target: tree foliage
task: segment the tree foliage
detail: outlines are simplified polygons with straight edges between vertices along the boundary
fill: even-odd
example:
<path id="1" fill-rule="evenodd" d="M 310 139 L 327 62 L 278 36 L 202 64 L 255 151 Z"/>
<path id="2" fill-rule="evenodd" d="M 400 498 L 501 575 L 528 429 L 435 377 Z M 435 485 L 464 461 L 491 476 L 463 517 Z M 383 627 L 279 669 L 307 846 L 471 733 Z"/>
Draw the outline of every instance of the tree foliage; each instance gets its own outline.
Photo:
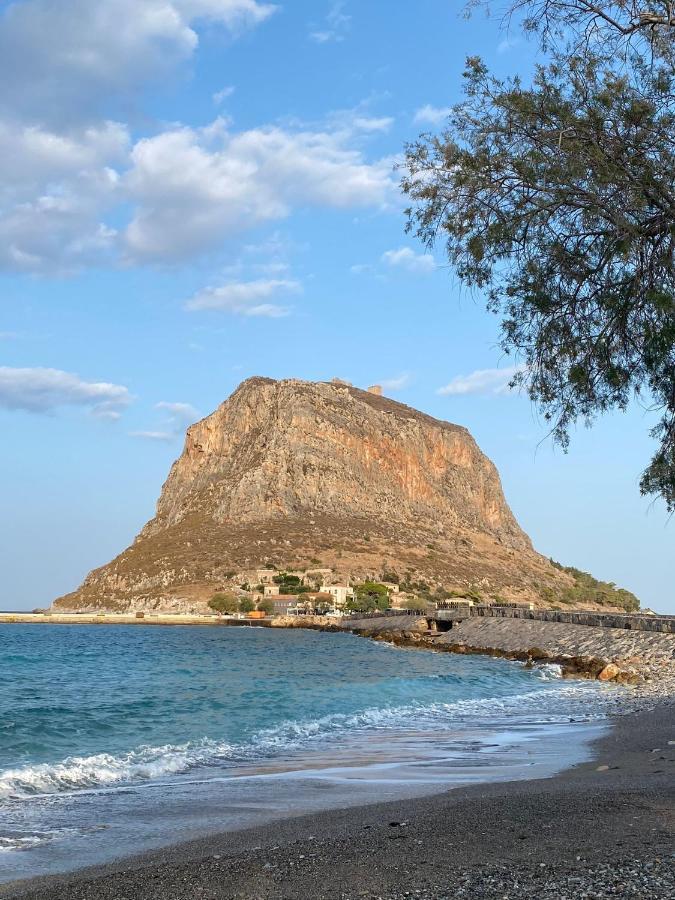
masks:
<path id="1" fill-rule="evenodd" d="M 423 598 L 419 597 L 408 598 L 404 603 L 404 608 L 413 611 L 424 611 L 432 604 Z"/>
<path id="2" fill-rule="evenodd" d="M 527 87 L 517 78 L 495 79 L 477 57 L 467 60 L 464 101 L 453 109 L 442 135 L 425 135 L 407 148 L 402 186 L 411 201 L 407 227 L 429 246 L 442 242 L 462 282 L 485 293 L 489 309 L 502 316 L 502 347 L 521 363 L 513 384 L 522 385 L 542 411 L 556 439 L 567 447 L 571 425 L 579 419 L 587 423 L 611 408 L 625 409 L 636 394 L 660 414 L 652 433 L 660 444 L 641 481 L 642 492 L 662 495 L 669 509 L 675 510 L 675 190 L 675 73 L 670 54 L 675 28 L 640 25 L 640 12 L 674 5 L 636 2 L 588 3 L 584 0 L 512 0 L 512 11 L 527 13 L 526 27 L 538 33 L 547 46 L 558 42 Z M 615 41 L 623 41 L 624 53 L 618 65 Z M 626 17 L 612 25 L 610 12 Z"/>
<path id="3" fill-rule="evenodd" d="M 636 38 L 642 41 L 666 46 L 675 27 L 675 4 L 670 0 L 511 0 L 506 9 L 500 8 L 504 23 L 510 24 L 514 17 L 522 16 L 524 30 L 543 36 L 544 46 L 549 46 L 552 41 L 569 40 L 570 34 L 577 37 L 576 46 L 581 38 L 605 43 L 613 39 L 625 45 L 626 39 Z M 498 6 L 493 0 L 469 0 L 465 7 L 468 13 L 479 6 L 491 11 Z"/>
<path id="4" fill-rule="evenodd" d="M 365 612 L 388 609 L 389 604 L 389 595 L 386 586 L 382 584 L 370 581 L 367 581 L 355 586 L 354 591 L 354 597 L 346 602 L 346 609 L 354 611 Z"/>
<path id="5" fill-rule="evenodd" d="M 318 613 L 324 613 L 333 608 L 335 602 L 334 598 L 330 593 L 320 592 L 314 597 L 314 607 Z"/>
<path id="6" fill-rule="evenodd" d="M 225 592 L 216 592 L 208 602 L 208 606 L 213 610 L 221 614 L 232 614 L 237 612 L 239 608 L 239 602 L 237 597 L 233 594 Z"/>
<path id="7" fill-rule="evenodd" d="M 284 591 L 290 592 L 301 585 L 302 580 L 299 576 L 286 573 L 281 573 L 281 574 L 273 577 L 273 582 L 285 590 Z"/>
<path id="8" fill-rule="evenodd" d="M 637 597 L 631 592 L 622 588 L 618 588 L 614 583 L 600 581 L 588 573 L 573 567 L 567 567 L 551 559 L 552 566 L 572 576 L 575 582 L 573 586 L 565 589 L 561 594 L 550 589 L 546 589 L 544 598 L 550 601 L 557 600 L 567 605 L 577 606 L 593 603 L 603 606 L 619 607 L 627 612 L 636 612 L 640 607 L 640 603 Z"/>

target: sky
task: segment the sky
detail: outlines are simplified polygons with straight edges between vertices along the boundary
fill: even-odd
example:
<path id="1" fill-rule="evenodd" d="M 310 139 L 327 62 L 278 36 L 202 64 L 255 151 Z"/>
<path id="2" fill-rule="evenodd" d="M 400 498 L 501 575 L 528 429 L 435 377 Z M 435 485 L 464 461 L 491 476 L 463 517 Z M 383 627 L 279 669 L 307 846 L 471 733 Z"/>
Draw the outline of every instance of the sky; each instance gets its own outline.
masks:
<path id="1" fill-rule="evenodd" d="M 468 428 L 501 472 L 508 503 L 540 552 L 634 591 L 647 607 L 675 614 L 673 528 L 662 503 L 639 496 L 639 475 L 651 456 L 653 415 L 637 405 L 574 433 L 569 454 L 555 448 L 529 400 L 506 389 L 513 363 L 499 351 L 499 320 L 485 311 L 480 298 L 462 289 L 439 248 L 430 254 L 407 233 L 397 170 L 405 144 L 423 132 L 441 130 L 449 107 L 460 99 L 465 57 L 480 54 L 497 74 L 531 72 L 536 48 L 482 15 L 465 22 L 460 0 L 417 0 L 416 4 L 349 0 L 21 0 L 0 2 L 0 470 L 3 474 L 0 513 L 0 609 L 29 609 L 47 604 L 126 547 L 149 517 L 188 424 L 215 409 L 245 377 L 346 379 L 362 387 L 379 382 L 388 396 Z"/>

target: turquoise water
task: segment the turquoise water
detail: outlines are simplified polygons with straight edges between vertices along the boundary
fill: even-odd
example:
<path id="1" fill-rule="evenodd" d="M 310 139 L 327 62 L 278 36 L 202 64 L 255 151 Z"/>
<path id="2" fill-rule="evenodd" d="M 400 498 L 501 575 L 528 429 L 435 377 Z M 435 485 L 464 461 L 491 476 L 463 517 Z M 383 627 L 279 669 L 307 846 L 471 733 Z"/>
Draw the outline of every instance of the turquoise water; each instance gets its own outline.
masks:
<path id="1" fill-rule="evenodd" d="M 222 827 L 239 827 L 294 812 L 437 790 L 438 785 L 549 773 L 578 758 L 587 732 L 578 723 L 601 717 L 596 684 L 562 682 L 553 668 L 532 671 L 507 661 L 397 649 L 349 635 L 253 628 L 144 627 L 4 625 L 0 635 L 0 879 L 57 870 L 111 857 L 111 834 L 116 852 L 129 852 Z"/>

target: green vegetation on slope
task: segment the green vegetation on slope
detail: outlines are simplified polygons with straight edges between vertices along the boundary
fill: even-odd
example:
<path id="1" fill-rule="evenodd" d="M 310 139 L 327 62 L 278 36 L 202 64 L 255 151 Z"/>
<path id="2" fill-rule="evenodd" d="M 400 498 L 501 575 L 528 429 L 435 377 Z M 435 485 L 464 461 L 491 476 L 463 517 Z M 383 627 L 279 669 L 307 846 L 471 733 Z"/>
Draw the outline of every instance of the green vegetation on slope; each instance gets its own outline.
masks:
<path id="1" fill-rule="evenodd" d="M 581 605 L 593 603 L 604 606 L 620 607 L 627 612 L 634 612 L 640 609 L 640 603 L 637 597 L 629 591 L 622 588 L 617 588 L 614 583 L 600 581 L 589 574 L 574 567 L 567 567 L 551 559 L 551 563 L 555 568 L 572 576 L 575 581 L 574 586 L 567 588 L 561 593 L 550 588 L 544 588 L 542 592 L 543 599 L 550 603 L 557 602 L 576 607 Z"/>

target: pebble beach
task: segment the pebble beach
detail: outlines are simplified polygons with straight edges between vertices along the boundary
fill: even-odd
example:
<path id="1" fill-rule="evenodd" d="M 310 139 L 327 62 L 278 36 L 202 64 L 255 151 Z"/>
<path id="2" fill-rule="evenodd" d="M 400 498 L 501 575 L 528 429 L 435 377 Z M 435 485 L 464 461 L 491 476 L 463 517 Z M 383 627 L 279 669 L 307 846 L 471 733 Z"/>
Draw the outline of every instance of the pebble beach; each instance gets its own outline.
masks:
<path id="1" fill-rule="evenodd" d="M 592 760 L 551 778 L 461 788 L 424 798 L 292 818 L 265 827 L 221 834 L 72 875 L 3 886 L 0 896 L 33 900 L 189 900 L 265 900 L 282 897 L 291 900 L 398 900 L 402 898 L 548 898 L 552 900 L 627 897 L 643 900 L 665 900 L 675 895 L 674 823 L 675 819 L 675 705 L 664 699 L 653 702 L 652 708 L 615 717 L 609 732 L 595 743 Z"/>

